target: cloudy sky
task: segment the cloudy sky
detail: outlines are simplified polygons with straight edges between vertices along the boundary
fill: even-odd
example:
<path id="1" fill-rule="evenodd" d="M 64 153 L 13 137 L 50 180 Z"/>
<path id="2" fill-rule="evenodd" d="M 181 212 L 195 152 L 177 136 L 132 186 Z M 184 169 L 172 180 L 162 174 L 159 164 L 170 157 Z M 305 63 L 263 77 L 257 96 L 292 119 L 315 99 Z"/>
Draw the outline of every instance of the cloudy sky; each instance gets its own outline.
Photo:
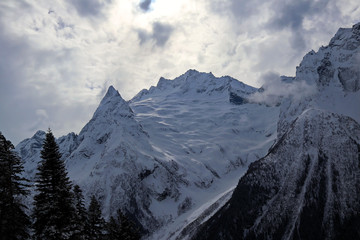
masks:
<path id="1" fill-rule="evenodd" d="M 57 137 L 73 131 L 77 134 L 92 115 L 108 86 L 113 85 L 127 101 L 142 89 L 155 85 L 161 76 L 172 79 L 180 75 L 190 68 L 212 73 L 216 76 L 229 75 L 258 88 L 261 84 L 261 76 L 269 72 L 275 72 L 285 75 L 293 75 L 304 54 L 312 49 L 316 50 L 322 45 L 326 45 L 339 27 L 350 27 L 360 20 L 360 8 L 357 0 L 250 0 L 67 0 L 59 1 L 37 0 L 1 0 L 0 8 L 0 131 L 15 144 L 27 137 L 31 137 L 38 129 L 46 130 L 50 126 Z"/>

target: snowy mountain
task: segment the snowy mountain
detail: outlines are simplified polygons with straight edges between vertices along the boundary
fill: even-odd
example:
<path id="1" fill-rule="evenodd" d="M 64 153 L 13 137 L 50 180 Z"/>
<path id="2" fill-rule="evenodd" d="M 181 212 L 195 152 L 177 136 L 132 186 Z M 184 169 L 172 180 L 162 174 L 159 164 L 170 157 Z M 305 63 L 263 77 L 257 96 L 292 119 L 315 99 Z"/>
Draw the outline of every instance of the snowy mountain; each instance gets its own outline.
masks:
<path id="1" fill-rule="evenodd" d="M 309 95 L 296 101 L 293 99 L 288 99 L 282 103 L 281 108 L 280 119 L 278 125 L 278 138 L 282 135 L 295 118 L 308 108 L 313 108 L 322 109 L 344 115 L 349 116 L 360 123 L 360 109 L 357 103 L 360 102 L 360 42 L 360 22 L 351 28 L 340 28 L 330 42 L 328 46 L 321 47 L 318 52 L 311 51 L 306 55 L 296 70 L 295 82 L 304 81 L 315 88 L 314 94 Z"/>
<path id="2" fill-rule="evenodd" d="M 350 29 L 340 29 L 330 42 L 329 46 L 320 48 L 318 52 L 312 51 L 306 55 L 298 68 L 293 82 L 305 81 L 316 90 L 302 99 L 286 98 L 282 100 L 278 130 L 278 140 L 265 157 L 251 164 L 248 171 L 240 180 L 231 198 L 212 218 L 202 225 L 201 229 L 192 237 L 195 239 L 360 239 L 360 209 L 360 112 L 359 69 L 360 24 L 356 24 Z"/>
<path id="3" fill-rule="evenodd" d="M 16 150 L 24 162 L 24 168 L 26 176 L 30 180 L 34 180 L 35 175 L 37 166 L 40 159 L 42 147 L 43 143 L 45 139 L 46 132 L 39 130 L 34 135 L 32 138 L 25 139 L 16 146 Z M 78 146 L 77 139 L 77 135 L 74 133 L 69 133 L 68 135 L 57 138 L 57 142 L 64 159 L 68 157 Z"/>
<path id="4" fill-rule="evenodd" d="M 169 98 L 179 97 L 182 98 L 200 99 L 205 97 L 206 99 L 213 98 L 220 99 L 223 101 L 229 101 L 234 104 L 241 104 L 247 102 L 246 98 L 249 94 L 254 93 L 257 89 L 247 85 L 235 79 L 228 76 L 217 78 L 211 73 L 200 73 L 195 70 L 188 70 L 186 73 L 173 80 L 169 80 L 161 77 L 156 87 L 152 87 L 148 90 L 144 89 L 131 100 L 131 102 L 136 102 L 142 99 L 147 98 L 150 96 L 155 96 Z"/>
<path id="5" fill-rule="evenodd" d="M 160 79 L 158 85 L 142 91 L 127 103 L 114 88 L 110 87 L 90 121 L 83 128 L 78 135 L 72 134 L 57 139 L 71 179 L 80 186 L 88 200 L 93 193 L 102 202 L 104 215 L 109 216 L 119 207 L 141 226 L 144 233 L 153 233 L 149 237 L 155 239 L 176 237 L 187 224 L 202 214 L 203 208 L 213 213 L 217 208 L 208 209 L 208 204 L 212 202 L 220 206 L 228 200 L 238 180 L 243 174 L 251 162 L 266 154 L 268 149 L 275 141 L 279 107 L 269 107 L 265 105 L 248 103 L 248 97 L 258 90 L 229 77 L 218 78 L 209 73 L 201 73 L 194 70 L 190 70 L 174 80 Z M 44 138 L 44 132 L 39 131 L 32 138 L 24 140 L 16 148 L 25 162 L 26 174 L 33 179 L 40 156 L 41 145 Z"/>
<path id="6" fill-rule="evenodd" d="M 360 125 L 351 118 L 315 109 L 310 109 L 301 114 L 291 125 L 287 131 L 271 150 L 267 156 L 251 164 L 248 171 L 240 180 L 230 200 L 203 228 L 194 239 L 236 239 L 240 236 L 245 239 L 355 239 L 359 238 L 360 210 Z"/>
<path id="7" fill-rule="evenodd" d="M 228 76 L 218 78 L 211 74 L 191 70 L 172 80 L 161 78 L 156 86 L 140 91 L 131 101 L 125 101 L 114 87 L 109 88 L 90 121 L 84 127 L 78 135 L 71 133 L 57 140 L 71 180 L 80 185 L 87 199 L 94 194 L 102 204 L 104 216 L 108 217 L 120 208 L 141 227 L 146 239 L 187 239 L 193 237 L 201 239 L 263 238 L 276 239 L 319 238 L 334 239 L 340 236 L 360 236 L 358 231 L 360 206 L 360 166 L 360 107 L 359 67 L 360 23 L 349 29 L 340 29 L 328 46 L 307 54 L 297 69 L 296 77 L 283 77 L 277 82 L 286 90 L 299 90 L 270 99 L 268 86 L 258 89 L 246 85 Z M 21 142 L 16 148 L 25 163 L 25 173 L 29 179 L 34 179 L 45 133 L 39 130 L 34 136 Z M 262 101 L 254 101 L 255 96 Z"/>

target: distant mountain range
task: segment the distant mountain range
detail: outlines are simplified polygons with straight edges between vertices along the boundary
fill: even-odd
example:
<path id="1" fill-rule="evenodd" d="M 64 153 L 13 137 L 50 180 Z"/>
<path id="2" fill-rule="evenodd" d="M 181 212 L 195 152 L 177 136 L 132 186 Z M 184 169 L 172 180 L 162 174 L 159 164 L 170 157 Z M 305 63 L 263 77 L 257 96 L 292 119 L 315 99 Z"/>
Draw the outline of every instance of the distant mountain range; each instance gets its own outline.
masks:
<path id="1" fill-rule="evenodd" d="M 218 78 L 211 74 L 190 70 L 173 80 L 161 78 L 156 86 L 140 91 L 131 101 L 125 101 L 114 87 L 110 87 L 93 116 L 78 134 L 71 133 L 57 139 L 71 180 L 81 186 L 87 199 L 94 193 L 102 204 L 106 218 L 120 208 L 141 227 L 145 239 L 336 239 L 353 236 L 359 238 L 360 192 L 360 67 L 360 23 L 349 29 L 340 29 L 328 46 L 308 53 L 299 66 L 295 77 L 282 77 L 280 81 L 285 86 L 308 86 L 312 91 L 279 97 L 277 105 L 266 101 L 270 90 L 265 86 L 259 89 L 247 85 L 228 76 Z M 46 132 L 38 131 L 34 136 L 19 143 L 16 149 L 24 161 L 25 175 L 33 180 Z"/>

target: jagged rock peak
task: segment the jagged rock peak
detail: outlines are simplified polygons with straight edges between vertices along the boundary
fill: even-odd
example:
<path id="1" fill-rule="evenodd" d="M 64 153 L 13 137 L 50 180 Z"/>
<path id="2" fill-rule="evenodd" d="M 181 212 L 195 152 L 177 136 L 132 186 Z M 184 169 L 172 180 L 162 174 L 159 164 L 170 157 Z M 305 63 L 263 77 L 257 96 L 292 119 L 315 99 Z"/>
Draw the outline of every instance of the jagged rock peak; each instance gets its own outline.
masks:
<path id="1" fill-rule="evenodd" d="M 108 90 L 106 95 L 109 95 L 112 94 L 110 95 L 119 94 L 117 90 L 111 85 L 112 86 L 109 86 Z"/>
<path id="2" fill-rule="evenodd" d="M 101 116 L 108 116 L 110 112 L 121 117 L 131 117 L 133 116 L 133 112 L 128 103 L 123 99 L 118 91 L 112 86 L 110 86 L 107 92 L 101 101 L 98 108 L 97 109 L 94 114 L 94 117 Z"/>
<path id="3" fill-rule="evenodd" d="M 83 141 L 87 137 L 94 135 L 104 135 L 105 132 L 110 132 L 117 128 L 122 129 L 126 126 L 130 129 L 130 125 L 140 128 L 134 118 L 134 113 L 130 106 L 128 102 L 123 99 L 118 91 L 111 85 L 104 97 L 101 101 L 93 116 L 90 121 L 86 124 L 79 134 L 79 142 Z M 97 133 L 93 133 L 94 130 Z"/>
<path id="4" fill-rule="evenodd" d="M 335 35 L 330 41 L 328 46 L 322 47 L 316 52 L 312 50 L 304 56 L 303 60 L 297 68 L 296 75 L 296 79 L 306 81 L 310 84 L 316 83 L 319 89 L 322 89 L 331 86 L 340 87 L 349 92 L 357 92 L 360 88 L 359 78 L 360 72 L 358 67 L 359 63 L 359 59 L 358 57 L 360 50 L 360 22 L 351 28 L 340 28 Z"/>
<path id="5" fill-rule="evenodd" d="M 358 31 L 359 34 L 360 32 L 360 22 L 355 24 L 352 26 L 353 31 Z"/>
<path id="6" fill-rule="evenodd" d="M 329 46 L 332 47 L 342 47 L 347 50 L 353 50 L 359 46 L 360 42 L 360 23 L 356 23 L 352 28 L 339 28 L 339 29 L 335 35 L 330 41 Z"/>
<path id="7" fill-rule="evenodd" d="M 103 116 L 109 116 L 111 115 L 116 118 L 119 117 L 133 117 L 133 112 L 128 103 L 128 102 L 123 99 L 118 91 L 112 86 L 110 86 L 107 92 L 101 101 L 97 109 L 94 114 L 93 118 L 95 118 Z"/>
<path id="8" fill-rule="evenodd" d="M 278 124 L 278 137 L 283 135 L 293 120 L 308 108 L 320 108 L 332 112 L 340 113 L 353 118 L 359 122 L 360 116 L 357 104 L 360 100 L 359 89 L 360 91 L 360 70 L 359 66 L 360 62 L 359 58 L 360 54 L 360 22 L 351 28 L 340 28 L 330 42 L 328 46 L 322 47 L 317 52 L 311 51 L 305 55 L 302 61 L 296 70 L 296 74 L 295 81 L 305 81 L 310 87 L 309 92 L 301 97 L 299 102 L 295 102 L 285 98 L 281 105 L 280 118 Z M 342 102 L 347 102 L 345 108 Z"/>
<path id="9" fill-rule="evenodd" d="M 193 76 L 206 75 L 206 76 L 214 78 L 215 77 L 212 73 L 212 72 L 207 73 L 205 72 L 200 72 L 195 69 L 190 69 L 186 71 L 182 76 L 189 77 Z"/>
<path id="10" fill-rule="evenodd" d="M 40 137 L 47 134 L 46 133 L 46 132 L 42 130 L 38 130 L 34 135 L 33 137 Z"/>
<path id="11" fill-rule="evenodd" d="M 131 101 L 132 102 L 142 100 L 148 96 L 174 96 L 181 97 L 186 95 L 187 99 L 192 98 L 202 98 L 203 96 L 210 97 L 217 97 L 222 96 L 224 100 L 229 100 L 229 95 L 234 94 L 239 97 L 244 97 L 243 95 L 254 93 L 257 89 L 247 85 L 229 76 L 216 77 L 211 73 L 200 72 L 196 70 L 191 69 L 172 80 L 161 77 L 158 82 L 155 88 L 153 85 L 149 90 L 144 89 L 137 94 Z"/>
<path id="12" fill-rule="evenodd" d="M 20 146 L 24 146 L 30 142 L 37 142 L 42 144 L 42 143 L 45 138 L 46 132 L 41 130 L 38 130 L 31 138 L 27 138 L 21 141 L 16 147 L 17 149 L 19 145 Z"/>
<path id="13" fill-rule="evenodd" d="M 102 103 L 110 100 L 111 99 L 116 98 L 116 99 L 125 101 L 121 96 L 119 92 L 111 85 L 108 89 L 106 93 L 101 102 Z"/>
<path id="14" fill-rule="evenodd" d="M 165 87 L 169 84 L 173 87 L 175 87 L 181 85 L 186 84 L 189 82 L 207 82 L 212 80 L 216 78 L 210 71 L 210 73 L 200 72 L 196 70 L 192 69 L 190 69 L 187 71 L 178 77 L 177 76 L 174 80 L 170 80 L 163 77 L 160 77 L 159 81 L 158 82 L 157 87 L 161 89 Z"/>

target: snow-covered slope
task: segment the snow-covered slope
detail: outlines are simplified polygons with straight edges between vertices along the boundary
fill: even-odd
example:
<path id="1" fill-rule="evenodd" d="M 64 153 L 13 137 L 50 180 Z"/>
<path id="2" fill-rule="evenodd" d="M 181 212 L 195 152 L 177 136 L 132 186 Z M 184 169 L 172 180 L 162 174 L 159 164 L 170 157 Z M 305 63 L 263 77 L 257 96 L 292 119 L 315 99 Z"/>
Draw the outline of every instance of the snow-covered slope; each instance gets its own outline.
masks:
<path id="1" fill-rule="evenodd" d="M 109 216 L 119 207 L 143 227 L 144 232 L 153 233 L 151 238 L 156 239 L 176 238 L 188 223 L 200 216 L 206 218 L 202 211 L 208 209 L 207 213 L 212 214 L 217 208 L 209 207 L 209 201 L 215 203 L 219 207 L 228 199 L 238 180 L 251 162 L 266 154 L 269 147 L 274 143 L 276 135 L 276 124 L 279 113 L 279 107 L 268 107 L 264 105 L 247 103 L 248 96 L 258 90 L 229 77 L 216 78 L 210 73 L 201 73 L 194 70 L 190 70 L 174 80 L 160 79 L 157 86 L 141 92 L 127 103 L 114 88 L 110 87 L 90 121 L 84 127 L 78 136 L 73 134 L 57 139 L 71 179 L 81 186 L 86 196 L 95 194 L 102 203 L 104 215 Z M 33 138 L 25 140 L 16 147 L 26 163 L 27 174 L 33 177 L 40 154 L 41 145 L 44 138 L 44 132 L 39 132 Z"/>
<path id="2" fill-rule="evenodd" d="M 145 89 L 141 91 L 130 102 L 136 102 L 140 100 L 155 96 L 169 98 L 175 98 L 177 97 L 181 99 L 185 98 L 198 99 L 209 99 L 213 98 L 220 99 L 223 101 L 239 104 L 246 103 L 246 98 L 249 94 L 254 93 L 257 89 L 247 85 L 233 78 L 226 76 L 219 78 L 215 77 L 212 73 L 201 73 L 195 70 L 188 70 L 187 72 L 173 80 L 169 80 L 161 77 L 156 87 L 152 86 L 149 90 Z"/>
<path id="3" fill-rule="evenodd" d="M 274 141 L 273 133 L 276 131 L 274 123 L 278 116 L 278 109 L 255 104 L 246 104 L 246 96 L 257 90 L 229 77 L 215 78 L 212 74 L 200 73 L 194 70 L 190 70 L 183 75 L 173 80 L 160 79 L 157 87 L 151 87 L 149 91 L 146 90 L 135 96 L 130 105 L 136 114 L 135 118 L 142 124 L 151 137 L 149 140 L 153 146 L 187 169 L 187 175 L 193 175 L 192 179 L 199 178 L 197 185 L 206 187 L 215 179 L 237 167 L 243 166 L 265 154 L 268 148 Z M 232 99 L 236 97 L 234 91 L 238 100 L 243 99 L 242 104 L 234 104 Z M 201 171 L 192 172 L 196 165 Z M 206 89 L 199 91 L 200 87 Z M 208 175 L 209 171 L 213 174 Z"/>
<path id="4" fill-rule="evenodd" d="M 26 139 L 21 142 L 16 146 L 16 150 L 21 158 L 24 162 L 24 167 L 25 173 L 29 180 L 34 180 L 35 175 L 38 163 L 40 159 L 43 142 L 44 142 L 46 133 L 40 130 L 35 133 L 33 137 Z M 65 159 L 76 149 L 78 145 L 77 136 L 75 133 L 69 133 L 68 135 L 58 138 L 57 141 L 60 151 L 63 155 L 63 159 Z"/>
<path id="5" fill-rule="evenodd" d="M 151 213 L 148 213 L 149 201 L 149 196 L 148 189 L 140 179 L 139 176 L 142 171 L 148 169 L 154 169 L 155 165 L 152 157 L 148 156 L 146 153 L 151 151 L 151 147 L 148 142 L 148 136 L 141 126 L 134 118 L 134 114 L 128 104 L 113 87 L 110 87 L 90 121 L 85 126 L 81 131 L 78 137 L 80 143 L 76 150 L 66 160 L 67 167 L 69 172 L 70 178 L 81 186 L 87 196 L 94 194 L 106 207 L 104 212 L 107 216 L 121 206 L 132 214 L 139 216 L 139 220 L 142 224 L 153 221 L 156 227 L 156 222 Z M 159 184 L 158 189 L 167 187 L 167 181 L 162 184 Z M 166 174 L 160 168 L 159 172 L 166 178 Z"/>
<path id="6" fill-rule="evenodd" d="M 299 66 L 295 77 L 281 77 L 288 89 L 303 81 L 309 90 L 302 99 L 302 93 L 290 94 L 276 98 L 276 102 L 281 101 L 280 107 L 252 102 L 254 94 L 266 94 L 267 89 L 256 89 L 227 76 L 218 78 L 211 74 L 190 70 L 173 80 L 161 78 L 156 86 L 143 90 L 128 102 L 121 97 L 118 91 L 110 87 L 91 119 L 77 135 L 72 133 L 57 139 L 71 179 L 81 186 L 88 200 L 93 193 L 102 202 L 104 215 L 108 217 L 119 207 L 141 226 L 148 239 L 185 239 L 193 236 L 195 230 L 212 216 L 211 221 L 203 226 L 203 237 L 221 238 L 239 236 L 246 236 L 250 238 L 294 238 L 308 234 L 331 239 L 344 232 L 352 233 L 353 225 L 346 226 L 347 222 L 359 223 L 359 188 L 360 114 L 359 67 L 360 23 L 349 29 L 340 29 L 327 47 L 323 47 L 317 52 L 312 51 L 306 55 Z M 32 138 L 24 140 L 16 148 L 25 163 L 25 173 L 30 180 L 34 178 L 45 133 L 39 130 Z M 327 227 L 328 231 L 311 232 L 310 226 Z M 250 163 L 250 169 L 240 181 L 231 197 L 239 178 L 243 176 Z M 236 224 L 231 224 L 234 217 Z"/>
<path id="7" fill-rule="evenodd" d="M 277 122 L 279 112 L 277 107 L 268 107 L 264 105 L 252 104 L 247 103 L 247 97 L 257 90 L 229 77 L 216 78 L 211 74 L 190 70 L 181 76 L 173 80 L 160 79 L 157 86 L 141 92 L 131 100 L 130 105 L 136 114 L 136 118 L 144 127 L 149 134 L 151 145 L 163 153 L 166 159 L 174 161 L 179 167 L 178 171 L 189 182 L 189 186 L 180 190 L 183 196 L 186 196 L 179 207 L 185 209 L 184 214 L 180 209 L 178 217 L 172 219 L 171 222 L 153 234 L 152 239 L 175 239 L 185 226 L 202 213 L 209 200 L 216 201 L 225 192 L 229 189 L 233 189 L 238 179 L 243 173 L 249 163 L 266 154 L 267 150 L 274 143 Z M 171 210 L 171 205 L 169 205 L 171 211 L 180 208 L 176 206 Z"/>
<path id="8" fill-rule="evenodd" d="M 359 239 L 360 208 L 360 124 L 348 117 L 320 110 L 310 109 L 301 114 L 277 143 L 264 158 L 251 164 L 249 170 L 239 182 L 230 201 L 207 223 L 194 239 L 236 239 L 240 236 L 245 239 Z"/>
<path id="9" fill-rule="evenodd" d="M 351 28 L 340 28 L 330 42 L 328 46 L 320 48 L 318 52 L 312 51 L 305 55 L 299 66 L 297 67 L 295 81 L 304 81 L 315 88 L 314 94 L 298 100 L 290 99 L 283 100 L 281 107 L 280 119 L 278 125 L 278 138 L 284 133 L 293 120 L 307 108 L 313 108 L 322 109 L 351 117 L 360 123 L 360 106 L 359 108 L 360 99 L 360 22 Z"/>
<path id="10" fill-rule="evenodd" d="M 359 78 L 360 24 L 356 24 L 350 29 L 340 29 L 327 47 L 321 47 L 317 53 L 313 51 L 306 55 L 297 70 L 296 77 L 289 83 L 304 81 L 315 89 L 305 97 L 296 99 L 292 97 L 282 99 L 278 129 L 278 137 L 277 142 L 265 157 L 251 164 L 248 171 L 240 180 L 231 199 L 209 221 L 205 223 L 193 238 L 200 239 L 359 239 L 360 213 L 360 97 Z"/>

